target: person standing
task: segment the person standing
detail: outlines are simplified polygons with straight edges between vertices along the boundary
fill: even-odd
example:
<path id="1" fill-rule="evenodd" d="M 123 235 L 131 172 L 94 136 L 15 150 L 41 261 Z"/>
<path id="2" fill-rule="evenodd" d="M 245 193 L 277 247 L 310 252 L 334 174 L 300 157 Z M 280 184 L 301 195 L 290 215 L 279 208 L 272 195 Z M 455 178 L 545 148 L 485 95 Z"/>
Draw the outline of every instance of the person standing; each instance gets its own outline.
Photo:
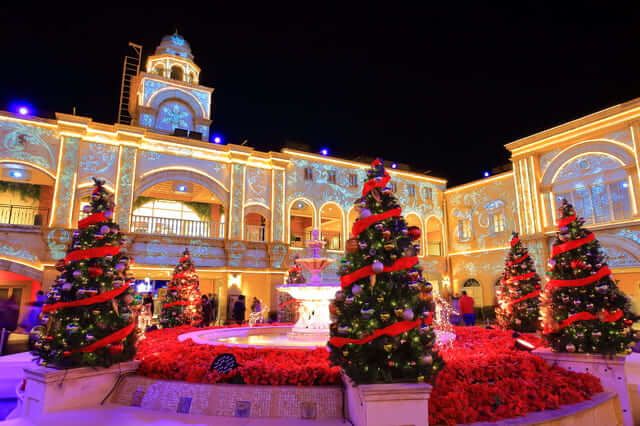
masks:
<path id="1" fill-rule="evenodd" d="M 242 324 L 244 320 L 245 316 L 246 307 L 245 302 L 245 295 L 240 295 L 234 304 L 233 309 L 233 317 L 234 321 L 238 324 Z"/>
<path id="2" fill-rule="evenodd" d="M 461 318 L 460 303 L 460 298 L 459 294 L 455 293 L 451 298 L 452 312 L 450 318 L 451 324 L 455 325 L 456 326 L 460 325 Z"/>
<path id="3" fill-rule="evenodd" d="M 216 325 L 218 317 L 218 300 L 216 295 L 210 293 L 210 302 L 212 313 L 212 319 L 213 325 Z"/>
<path id="4" fill-rule="evenodd" d="M 0 300 L 0 355 L 4 354 L 10 334 L 16 330 L 18 326 L 19 310 L 19 306 L 16 301 L 13 294 L 8 300 Z"/>
<path id="5" fill-rule="evenodd" d="M 202 318 L 201 327 L 208 327 L 212 321 L 212 307 L 209 299 L 207 295 L 205 294 L 201 295 Z"/>
<path id="6" fill-rule="evenodd" d="M 459 301 L 460 309 L 461 315 L 462 313 L 463 320 L 466 326 L 475 325 L 476 319 L 474 308 L 474 301 L 472 297 L 468 296 L 466 291 L 462 291 L 462 295 Z"/>

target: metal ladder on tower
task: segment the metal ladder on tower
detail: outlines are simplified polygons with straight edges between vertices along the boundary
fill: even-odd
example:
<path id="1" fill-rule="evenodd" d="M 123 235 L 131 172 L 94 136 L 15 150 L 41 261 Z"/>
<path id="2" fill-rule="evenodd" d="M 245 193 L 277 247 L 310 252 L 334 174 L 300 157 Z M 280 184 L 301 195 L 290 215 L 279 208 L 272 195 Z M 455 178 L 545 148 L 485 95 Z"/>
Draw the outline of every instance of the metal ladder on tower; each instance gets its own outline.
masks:
<path id="1" fill-rule="evenodd" d="M 123 124 L 131 124 L 132 118 L 129 112 L 129 103 L 131 95 L 132 81 L 138 74 L 140 70 L 140 66 L 142 51 L 142 46 L 131 42 L 127 44 L 132 48 L 135 53 L 133 56 L 129 55 L 124 56 L 119 106 L 117 122 Z"/>

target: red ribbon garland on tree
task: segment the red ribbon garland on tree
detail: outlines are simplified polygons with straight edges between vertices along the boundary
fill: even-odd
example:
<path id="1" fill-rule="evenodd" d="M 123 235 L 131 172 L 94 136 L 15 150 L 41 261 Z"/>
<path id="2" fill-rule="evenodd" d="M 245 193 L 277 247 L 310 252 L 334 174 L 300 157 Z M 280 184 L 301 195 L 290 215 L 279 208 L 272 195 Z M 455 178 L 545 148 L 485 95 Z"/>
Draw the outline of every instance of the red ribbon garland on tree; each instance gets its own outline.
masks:
<path id="1" fill-rule="evenodd" d="M 380 221 L 393 217 L 400 216 L 402 212 L 401 208 L 397 208 L 388 210 L 380 214 L 373 215 L 366 218 L 357 220 L 354 224 L 352 228 L 352 236 L 356 237 L 370 226 Z"/>
<path id="2" fill-rule="evenodd" d="M 595 240 L 595 233 L 591 233 L 585 237 L 560 244 L 553 246 L 551 256 L 554 257 L 565 252 L 573 250 L 591 242 Z"/>
<path id="3" fill-rule="evenodd" d="M 92 352 L 105 346 L 123 339 L 127 337 L 130 333 L 134 331 L 136 326 L 135 322 L 133 322 L 125 327 L 91 344 L 81 348 L 74 350 L 74 352 Z"/>
<path id="4" fill-rule="evenodd" d="M 559 227 L 563 227 L 568 225 L 577 219 L 576 215 L 572 215 L 564 218 L 559 219 L 557 222 L 557 226 Z"/>
<path id="5" fill-rule="evenodd" d="M 342 288 L 344 288 L 356 281 L 374 274 L 371 264 L 357 270 L 345 275 L 340 278 Z M 407 269 L 415 265 L 419 262 L 418 257 L 414 256 L 415 257 L 404 257 L 397 260 L 390 266 L 384 266 L 382 273 L 394 272 L 400 270 Z"/>
<path id="6" fill-rule="evenodd" d="M 102 257 L 110 255 L 117 255 L 120 251 L 120 246 L 103 246 L 81 250 L 76 250 L 68 253 L 64 260 L 67 264 L 73 261 L 94 258 Z"/>
<path id="7" fill-rule="evenodd" d="M 568 280 L 559 280 L 561 279 L 550 280 L 547 284 L 545 288 L 550 290 L 555 288 L 564 287 L 579 287 L 588 285 L 593 283 L 611 274 L 611 271 L 608 266 L 604 266 L 598 271 L 594 274 L 584 278 Z"/>
<path id="8" fill-rule="evenodd" d="M 178 306 L 182 305 L 183 306 L 188 305 L 188 301 L 178 301 L 174 302 L 166 304 L 163 305 L 163 308 L 173 307 L 174 306 Z"/>
<path id="9" fill-rule="evenodd" d="M 521 263 L 529 257 L 529 253 L 525 253 L 525 254 L 511 261 L 511 265 L 519 264 Z"/>
<path id="10" fill-rule="evenodd" d="M 511 247 L 515 247 L 515 244 L 516 246 L 519 241 L 520 243 L 520 239 L 519 237 L 515 237 L 511 239 L 510 243 Z"/>
<path id="11" fill-rule="evenodd" d="M 86 306 L 101 303 L 111 300 L 123 293 L 129 288 L 129 285 L 123 285 L 122 287 L 115 289 L 90 297 L 69 302 L 60 302 L 52 304 L 45 304 L 42 308 L 42 312 L 49 312 L 61 309 L 83 306 Z"/>
<path id="12" fill-rule="evenodd" d="M 104 212 L 100 212 L 91 215 L 79 221 L 78 220 L 78 225 L 79 229 L 83 229 L 89 226 L 97 223 L 104 222 L 108 221 L 109 220 L 105 217 Z"/>
<path id="13" fill-rule="evenodd" d="M 533 278 L 536 274 L 536 272 L 530 272 L 528 273 L 516 276 L 511 277 L 509 280 L 509 282 L 519 281 L 524 280 L 528 280 L 526 279 Z"/>
<path id="14" fill-rule="evenodd" d="M 567 327 L 578 321 L 600 320 L 602 322 L 614 322 L 624 318 L 624 313 L 619 309 L 611 312 L 603 310 L 599 314 L 595 315 L 589 312 L 584 311 L 571 315 L 566 319 L 562 321 L 558 324 L 557 331 L 550 328 L 546 328 L 543 330 L 543 334 L 551 334 Z"/>
<path id="15" fill-rule="evenodd" d="M 540 290 L 536 290 L 528 294 L 517 299 L 513 300 L 509 302 L 508 303 L 509 306 L 512 305 L 519 303 L 523 301 L 537 297 L 541 294 Z"/>
<path id="16" fill-rule="evenodd" d="M 408 331 L 421 325 L 421 320 L 418 319 L 413 321 L 405 321 L 397 322 L 391 325 L 381 329 L 377 329 L 371 334 L 361 339 L 357 339 L 338 337 L 332 337 L 328 343 L 335 347 L 340 348 L 345 345 L 348 344 L 362 345 L 384 335 L 392 337 Z"/>
<path id="17" fill-rule="evenodd" d="M 362 193 L 363 197 L 367 195 L 372 189 L 386 186 L 390 180 L 390 176 L 385 170 L 384 175 L 381 179 L 371 179 L 364 183 Z"/>

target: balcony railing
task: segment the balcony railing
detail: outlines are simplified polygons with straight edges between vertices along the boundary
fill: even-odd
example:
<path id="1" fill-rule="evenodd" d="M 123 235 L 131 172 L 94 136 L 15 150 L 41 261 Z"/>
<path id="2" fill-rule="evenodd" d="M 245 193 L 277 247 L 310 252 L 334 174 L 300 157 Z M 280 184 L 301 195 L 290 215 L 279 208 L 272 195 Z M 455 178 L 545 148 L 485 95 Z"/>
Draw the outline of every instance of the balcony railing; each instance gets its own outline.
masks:
<path id="1" fill-rule="evenodd" d="M 48 219 L 49 209 L 26 206 L 14 205 L 0 205 L 0 223 L 4 224 L 19 225 L 41 226 L 46 223 Z"/>
<path id="2" fill-rule="evenodd" d="M 332 231 L 324 231 L 320 233 L 320 238 L 326 242 L 325 248 L 331 250 L 341 250 L 341 233 Z M 304 234 L 300 234 L 292 233 L 291 238 L 290 245 L 293 247 L 305 247 L 305 241 L 308 241 L 312 239 L 311 232 L 305 232 Z"/>
<path id="3" fill-rule="evenodd" d="M 442 242 L 437 241 L 427 242 L 427 255 L 432 256 L 442 256 Z"/>
<path id="4" fill-rule="evenodd" d="M 221 223 L 168 218 L 132 215 L 131 217 L 130 228 L 132 232 L 139 233 L 159 235 L 176 236 L 201 237 L 206 238 L 224 238 L 224 227 Z"/>
<path id="5" fill-rule="evenodd" d="M 265 226 L 257 225 L 253 225 L 245 224 L 245 240 L 250 241 L 254 241 L 261 242 L 265 241 L 266 235 L 265 230 Z"/>

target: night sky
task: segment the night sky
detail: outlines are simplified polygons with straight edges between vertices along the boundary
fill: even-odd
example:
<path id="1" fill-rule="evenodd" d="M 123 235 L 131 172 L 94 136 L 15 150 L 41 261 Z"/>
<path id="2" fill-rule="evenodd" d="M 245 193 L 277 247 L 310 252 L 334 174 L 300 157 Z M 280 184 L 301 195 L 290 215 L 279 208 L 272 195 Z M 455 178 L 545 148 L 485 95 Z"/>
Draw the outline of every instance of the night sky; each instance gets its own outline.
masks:
<path id="1" fill-rule="evenodd" d="M 2 58 L 0 70 L 0 110 L 16 99 L 29 100 L 41 116 L 50 117 L 56 111 L 69 113 L 75 105 L 78 113 L 109 124 L 116 120 L 122 62 L 129 40 L 143 45 L 145 56 L 152 53 L 163 35 L 172 33 L 176 27 L 191 45 L 197 63 L 202 69 L 201 84 L 215 87 L 213 133 L 222 134 L 226 142 L 237 143 L 246 139 L 258 150 L 279 150 L 287 140 L 302 141 L 315 151 L 327 146 L 335 156 L 352 158 L 362 154 L 410 164 L 413 170 L 447 178 L 450 186 L 481 177 L 483 171 L 509 162 L 504 144 L 561 123 L 640 96 L 640 14 L 626 2 L 615 8 L 609 1 L 563 9 L 539 4 L 527 5 L 516 2 L 509 8 L 469 7 L 463 2 L 446 2 L 447 6 L 400 7 L 403 2 L 386 2 L 380 7 L 321 7 L 321 2 L 300 2 L 295 6 L 278 6 L 277 1 L 246 4 L 233 10 L 226 7 L 194 8 L 194 12 L 165 9 L 131 9 L 95 11 L 94 5 L 63 11 L 61 7 L 49 10 L 38 7 L 1 9 Z"/>

